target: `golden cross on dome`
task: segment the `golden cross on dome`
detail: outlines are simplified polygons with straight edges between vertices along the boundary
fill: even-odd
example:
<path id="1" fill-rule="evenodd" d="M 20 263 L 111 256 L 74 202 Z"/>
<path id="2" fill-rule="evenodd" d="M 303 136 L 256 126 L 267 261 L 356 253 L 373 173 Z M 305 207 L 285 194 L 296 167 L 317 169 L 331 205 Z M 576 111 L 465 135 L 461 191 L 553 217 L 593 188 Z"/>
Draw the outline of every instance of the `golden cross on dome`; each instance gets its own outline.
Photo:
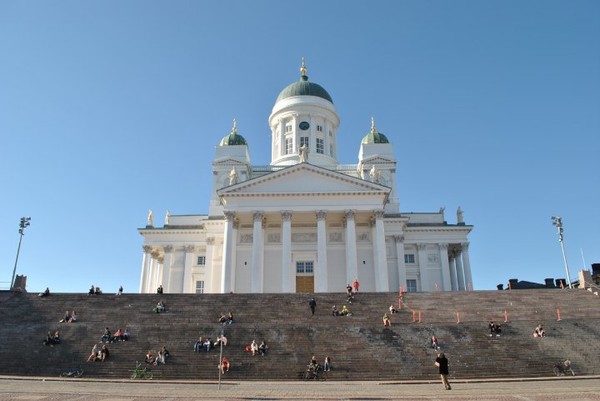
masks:
<path id="1" fill-rule="evenodd" d="M 375 133 L 376 131 L 375 124 L 375 120 L 373 116 L 371 118 L 371 133 Z"/>
<path id="2" fill-rule="evenodd" d="M 237 134 L 237 121 L 235 117 L 233 120 L 233 124 L 232 133 Z"/>
<path id="3" fill-rule="evenodd" d="M 302 75 L 302 76 L 306 76 L 307 69 L 305 64 L 305 60 L 303 56 L 302 58 L 302 62 L 300 70 Z"/>

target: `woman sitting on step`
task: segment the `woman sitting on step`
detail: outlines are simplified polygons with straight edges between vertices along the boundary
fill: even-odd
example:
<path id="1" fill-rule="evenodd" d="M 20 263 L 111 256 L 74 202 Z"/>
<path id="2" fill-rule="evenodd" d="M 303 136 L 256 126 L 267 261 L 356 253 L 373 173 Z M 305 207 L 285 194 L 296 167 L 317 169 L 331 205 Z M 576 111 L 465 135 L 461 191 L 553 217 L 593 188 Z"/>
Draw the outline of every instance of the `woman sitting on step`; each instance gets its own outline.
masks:
<path id="1" fill-rule="evenodd" d="M 534 332 L 533 336 L 537 338 L 538 337 L 543 337 L 545 336 L 545 332 L 542 324 L 539 324 L 536 328 Z"/>

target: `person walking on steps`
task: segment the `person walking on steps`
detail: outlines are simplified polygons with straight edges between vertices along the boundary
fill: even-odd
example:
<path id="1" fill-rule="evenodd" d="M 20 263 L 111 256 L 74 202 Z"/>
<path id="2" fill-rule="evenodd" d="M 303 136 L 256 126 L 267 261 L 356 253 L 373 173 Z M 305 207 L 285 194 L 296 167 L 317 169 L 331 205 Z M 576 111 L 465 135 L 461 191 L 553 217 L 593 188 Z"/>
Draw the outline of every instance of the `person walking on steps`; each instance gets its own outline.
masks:
<path id="1" fill-rule="evenodd" d="M 311 310 L 312 315 L 316 314 L 315 313 L 316 305 L 316 300 L 314 298 L 311 298 L 310 302 L 309 300 L 309 306 Z"/>
<path id="2" fill-rule="evenodd" d="M 439 375 L 440 373 L 442 383 L 447 391 L 452 389 L 448 381 L 447 377 L 449 373 L 448 360 L 445 356 L 443 352 L 438 352 L 437 357 L 435 361 L 435 366 L 437 366 L 439 370 Z"/>

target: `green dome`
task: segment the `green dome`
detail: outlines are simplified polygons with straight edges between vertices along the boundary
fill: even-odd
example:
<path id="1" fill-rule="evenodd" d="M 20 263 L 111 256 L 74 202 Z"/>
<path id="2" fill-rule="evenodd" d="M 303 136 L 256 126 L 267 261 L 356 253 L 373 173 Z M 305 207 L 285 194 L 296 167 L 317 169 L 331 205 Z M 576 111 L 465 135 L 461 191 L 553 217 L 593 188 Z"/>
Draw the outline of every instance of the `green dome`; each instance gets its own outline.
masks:
<path id="1" fill-rule="evenodd" d="M 245 138 L 237 133 L 237 123 L 235 119 L 234 118 L 234 123 L 233 128 L 230 134 L 226 135 L 221 141 L 219 145 L 220 146 L 228 146 L 243 145 L 247 145 Z"/>
<path id="2" fill-rule="evenodd" d="M 333 100 L 327 91 L 323 87 L 318 84 L 314 83 L 308 81 L 308 76 L 302 75 L 300 80 L 287 86 L 287 87 L 282 90 L 276 100 L 278 102 L 286 98 L 297 96 L 314 96 L 322 98 L 332 103 L 333 105 Z"/>
<path id="3" fill-rule="evenodd" d="M 385 135 L 377 131 L 375 127 L 374 119 L 372 117 L 372 124 L 370 132 L 366 135 L 363 138 L 361 143 L 364 144 L 387 143 L 389 143 L 389 141 Z"/>

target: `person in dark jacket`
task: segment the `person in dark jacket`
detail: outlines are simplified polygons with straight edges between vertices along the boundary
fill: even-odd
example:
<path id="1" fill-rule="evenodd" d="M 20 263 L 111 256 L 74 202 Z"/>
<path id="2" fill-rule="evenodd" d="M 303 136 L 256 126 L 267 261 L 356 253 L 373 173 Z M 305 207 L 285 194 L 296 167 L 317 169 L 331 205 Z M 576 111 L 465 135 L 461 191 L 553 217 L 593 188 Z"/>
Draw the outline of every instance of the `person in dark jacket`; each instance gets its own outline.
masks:
<path id="1" fill-rule="evenodd" d="M 440 373 L 442 383 L 447 391 L 452 389 L 448 381 L 447 377 L 449 373 L 448 360 L 445 356 L 443 352 L 438 352 L 437 357 L 435 361 L 435 366 L 437 366 L 439 370 L 439 375 Z"/>

